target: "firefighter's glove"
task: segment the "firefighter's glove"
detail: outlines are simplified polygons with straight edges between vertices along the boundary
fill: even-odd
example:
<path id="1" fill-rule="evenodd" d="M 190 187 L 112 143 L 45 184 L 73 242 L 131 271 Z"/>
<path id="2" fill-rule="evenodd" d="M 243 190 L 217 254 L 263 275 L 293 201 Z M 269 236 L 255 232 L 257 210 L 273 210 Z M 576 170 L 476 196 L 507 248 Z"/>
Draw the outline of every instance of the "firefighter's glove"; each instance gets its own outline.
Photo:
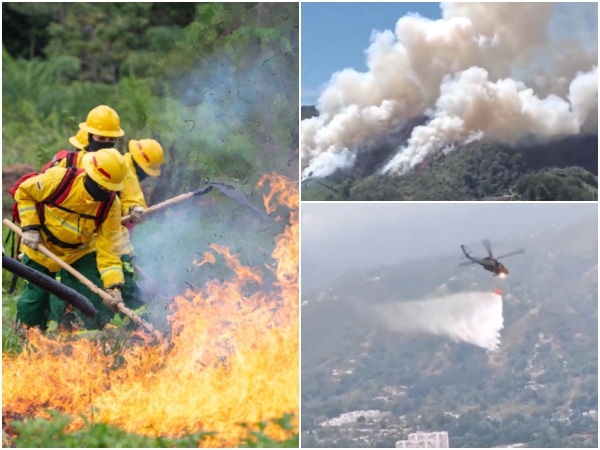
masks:
<path id="1" fill-rule="evenodd" d="M 36 229 L 30 229 L 22 233 L 21 242 L 25 245 L 33 249 L 33 250 L 37 250 L 41 240 L 40 232 Z"/>
<path id="2" fill-rule="evenodd" d="M 106 291 L 112 298 L 106 298 L 104 302 L 106 305 L 108 307 L 115 312 L 119 312 L 118 308 L 119 304 L 123 304 L 123 300 L 120 286 L 110 286 Z"/>
<path id="3" fill-rule="evenodd" d="M 145 210 L 144 208 L 138 205 L 134 206 L 132 206 L 129 211 L 131 223 L 137 224 L 141 223 L 144 219 L 143 214 Z"/>
<path id="4" fill-rule="evenodd" d="M 123 261 L 123 271 L 131 274 L 135 274 L 134 266 L 129 262 L 127 261 Z"/>

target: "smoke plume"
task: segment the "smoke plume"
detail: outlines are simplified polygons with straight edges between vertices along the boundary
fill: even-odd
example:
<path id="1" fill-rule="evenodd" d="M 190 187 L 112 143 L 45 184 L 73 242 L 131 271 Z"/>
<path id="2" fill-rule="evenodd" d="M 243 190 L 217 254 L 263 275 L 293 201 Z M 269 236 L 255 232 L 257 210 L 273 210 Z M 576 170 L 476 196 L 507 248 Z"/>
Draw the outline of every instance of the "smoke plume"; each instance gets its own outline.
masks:
<path id="1" fill-rule="evenodd" d="M 503 327 L 502 298 L 500 294 L 485 292 L 470 292 L 450 295 L 428 300 L 376 305 L 373 310 L 373 315 L 391 331 L 406 334 L 431 334 L 448 338 L 455 342 L 466 342 L 490 351 L 498 349 L 500 345 L 500 332 Z"/>
<path id="2" fill-rule="evenodd" d="M 414 129 L 406 145 L 400 148 L 381 171 L 401 174 L 438 150 L 451 151 L 454 144 L 479 139 L 518 145 L 521 140 L 534 138 L 538 140 L 597 131 L 597 4 L 509 3 L 442 3 L 443 14 L 441 20 L 430 20 L 417 15 L 407 15 L 398 20 L 394 31 L 374 32 L 366 54 L 368 71 L 363 73 L 348 68 L 335 73 L 316 104 L 320 116 L 301 121 L 303 177 L 324 176 L 351 164 L 359 151 L 368 151 L 370 142 L 401 127 L 409 119 L 426 115 L 431 121 Z"/>
<path id="3" fill-rule="evenodd" d="M 187 74 L 169 80 L 168 86 L 174 94 L 158 105 L 152 124 L 165 151 L 165 165 L 152 196 L 161 200 L 187 192 L 202 188 L 206 179 L 235 185 L 257 209 L 264 211 L 263 198 L 270 188 L 257 189 L 257 183 L 263 175 L 276 173 L 296 177 L 298 172 L 287 164 L 290 147 L 297 148 L 297 132 L 293 143 L 289 131 L 297 129 L 298 118 L 289 113 L 289 104 L 298 104 L 297 65 L 289 63 L 292 55 L 282 51 L 273 56 L 255 39 L 239 39 L 232 48 L 218 49 L 196 62 Z M 201 261 L 212 244 L 227 247 L 245 266 L 263 268 L 274 263 L 271 256 L 276 244 L 275 237 L 282 231 L 279 226 L 267 224 L 248 208 L 213 189 L 208 194 L 190 199 L 156 213 L 136 228 L 132 240 L 140 268 L 139 281 L 152 320 L 168 330 L 165 316 L 172 314 L 168 307 L 175 295 L 181 295 L 188 289 L 196 292 L 215 279 L 229 280 L 232 273 L 224 258 L 218 255 L 214 264 L 199 266 L 193 261 Z M 245 26 L 252 28 L 258 19 L 268 28 L 281 17 L 290 19 L 275 25 L 283 36 L 297 36 L 289 42 L 294 50 L 298 48 L 297 33 L 290 32 L 298 21 L 297 11 L 289 16 L 285 5 L 266 4 L 240 18 Z M 255 289 L 267 291 L 276 279 L 271 270 L 264 270 L 264 284 Z M 283 208 L 270 216 L 285 215 L 287 209 Z M 262 12 L 268 17 L 253 16 Z"/>

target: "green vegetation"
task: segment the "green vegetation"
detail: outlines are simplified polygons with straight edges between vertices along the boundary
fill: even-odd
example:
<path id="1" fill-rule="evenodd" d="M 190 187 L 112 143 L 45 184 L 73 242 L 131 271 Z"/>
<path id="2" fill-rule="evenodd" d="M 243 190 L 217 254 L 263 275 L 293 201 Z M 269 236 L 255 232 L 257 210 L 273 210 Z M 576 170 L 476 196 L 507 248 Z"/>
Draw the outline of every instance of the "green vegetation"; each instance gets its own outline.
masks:
<path id="1" fill-rule="evenodd" d="M 515 186 L 515 190 L 520 199 L 534 201 L 570 201 L 574 200 L 585 201 L 593 201 L 597 200 L 597 176 L 579 167 L 572 167 L 565 169 L 546 169 L 521 177 Z"/>
<path id="2" fill-rule="evenodd" d="M 542 144 L 528 145 L 521 148 L 513 148 L 503 144 L 480 142 L 473 142 L 459 146 L 446 155 L 440 154 L 427 160 L 402 177 L 376 174 L 377 169 L 390 159 L 404 141 L 383 145 L 367 153 L 359 154 L 355 165 L 352 169 L 339 171 L 326 178 L 311 180 L 303 184 L 302 195 L 304 200 L 383 201 L 399 200 L 410 201 L 444 200 L 453 201 L 473 200 L 550 201 L 597 201 L 597 177 L 598 143 L 597 136 L 577 136 Z M 302 107 L 302 119 L 312 117 L 318 113 L 313 106 Z"/>
<path id="3" fill-rule="evenodd" d="M 16 316 L 16 302 L 19 295 L 23 288 L 24 279 L 18 278 L 15 290 L 16 295 L 9 295 L 8 293 L 13 277 L 12 273 L 2 268 L 2 353 L 17 353 L 21 351 L 22 347 L 22 342 L 15 332 L 14 319 Z M 2 240 L 4 244 L 9 232 L 8 228 L 2 226 Z M 8 254 L 11 250 L 10 245 L 5 248 Z"/>
<path id="4" fill-rule="evenodd" d="M 262 196 L 256 192 L 257 182 L 266 174 L 278 174 L 295 181 L 299 170 L 293 159 L 298 145 L 298 123 L 299 5 L 289 3 L 8 3 L 2 5 L 4 33 L 2 59 L 3 153 L 3 178 L 19 173 L 18 165 L 29 164 L 38 169 L 62 148 L 71 148 L 67 138 L 74 135 L 92 107 L 106 103 L 118 112 L 125 135 L 116 146 L 125 153 L 129 139 L 155 138 L 165 149 L 165 162 L 161 176 L 144 182 L 148 205 L 200 188 L 206 179 L 234 184 L 258 209 L 264 209 Z M 134 242 L 140 260 L 149 277 L 140 276 L 143 282 L 159 284 L 148 311 L 152 321 L 161 329 L 166 328 L 166 300 L 190 287 L 198 290 L 207 280 L 231 276 L 222 257 L 210 269 L 194 270 L 193 259 L 204 253 L 210 243 L 225 245 L 246 264 L 266 263 L 281 227 L 267 226 L 246 208 L 216 192 L 155 215 L 136 231 Z M 10 446 L 92 446 L 121 447 L 196 446 L 202 435 L 151 439 L 129 435 L 113 427 L 96 423 L 72 434 L 62 432 L 69 419 L 56 414 L 49 422 L 40 419 L 11 422 Z M 20 279 L 14 297 L 6 294 L 12 275 L 3 270 L 3 352 L 20 352 L 22 344 L 14 329 L 15 303 L 23 285 Z M 258 423 L 239 446 L 297 446 L 298 435 L 283 443 L 269 440 Z M 10 203 L 3 184 L 3 217 Z M 283 418 L 279 426 L 289 426 L 289 418 Z M 126 328 L 126 321 L 117 324 L 120 330 Z M 272 280 L 267 270 L 266 283 Z"/>
<path id="5" fill-rule="evenodd" d="M 3 286 L 2 295 L 2 350 L 3 354 L 8 353 L 19 353 L 22 349 L 22 340 L 17 336 L 14 321 L 16 315 L 16 304 L 17 296 L 8 295 L 7 291 Z M 3 285 L 6 280 L 12 278 L 12 274 L 3 270 Z"/>
<path id="6" fill-rule="evenodd" d="M 511 275 L 502 282 L 504 328 L 501 332 L 501 348 L 491 354 L 480 348 L 430 335 L 405 335 L 389 331 L 380 323 L 367 318 L 370 304 L 430 298 L 437 292 L 448 294 L 469 291 L 491 291 L 499 287 L 499 281 L 480 269 L 459 267 L 455 256 L 432 258 L 376 267 L 369 271 L 348 273 L 327 284 L 318 292 L 303 292 L 302 327 L 302 445 L 321 447 L 372 446 L 387 439 L 400 440 L 415 431 L 448 431 L 451 447 L 480 448 L 519 443 L 532 447 L 597 447 L 598 422 L 591 410 L 598 411 L 598 340 L 597 220 L 595 216 L 567 229 L 539 235 L 523 241 L 526 254 L 510 260 Z M 354 423 L 337 427 L 320 426 L 322 422 L 346 412 L 374 409 L 390 414 L 381 422 Z M 359 436 L 368 436 L 367 441 L 357 440 Z M 390 394 L 390 387 L 401 388 Z"/>
<path id="7" fill-rule="evenodd" d="M 293 177 L 294 171 L 287 164 L 290 153 L 297 148 L 297 109 L 288 107 L 297 103 L 298 43 L 298 4 L 171 4 L 145 3 L 102 4 L 76 3 L 67 5 L 3 3 L 6 36 L 16 29 L 32 29 L 20 45 L 3 46 L 3 166 L 27 162 L 39 167 L 56 152 L 68 145 L 67 138 L 74 135 L 89 110 L 99 104 L 108 104 L 118 112 L 126 135 L 119 143 L 122 151 L 130 138 L 152 137 L 160 141 L 166 152 L 166 170 L 151 198 L 155 202 L 196 187 L 201 179 L 234 179 L 252 188 L 263 173 L 276 171 Z M 25 51 L 42 46 L 40 51 Z M 44 44 L 37 42 L 42 35 Z"/>
<path id="8" fill-rule="evenodd" d="M 27 420 L 17 420 L 11 423 L 11 427 L 16 433 L 14 440 L 4 431 L 3 438 L 3 446 L 11 446 L 19 448 L 71 448 L 75 447 L 92 448 L 197 448 L 203 439 L 209 436 L 214 436 L 216 433 L 193 433 L 180 438 L 150 437 L 140 436 L 127 433 L 113 426 L 99 423 L 85 425 L 83 429 L 73 432 L 64 431 L 71 421 L 69 416 L 56 412 L 50 412 L 51 420 L 39 418 Z M 298 448 L 298 435 L 283 442 L 274 441 L 265 434 L 266 421 L 252 426 L 245 424 L 240 425 L 247 430 L 247 437 L 240 440 L 239 448 Z M 286 431 L 292 430 L 289 415 L 281 419 L 270 421 Z"/>

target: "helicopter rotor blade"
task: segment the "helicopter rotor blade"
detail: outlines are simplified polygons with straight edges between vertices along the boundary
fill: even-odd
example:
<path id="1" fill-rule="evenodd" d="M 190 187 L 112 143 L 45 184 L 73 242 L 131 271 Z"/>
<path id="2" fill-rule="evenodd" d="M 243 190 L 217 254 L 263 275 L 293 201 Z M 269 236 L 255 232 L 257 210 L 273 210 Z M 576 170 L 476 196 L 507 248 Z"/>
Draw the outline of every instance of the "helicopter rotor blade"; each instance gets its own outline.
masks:
<path id="1" fill-rule="evenodd" d="M 497 259 L 505 258 L 506 257 L 521 254 L 522 254 L 526 251 L 522 248 L 521 249 L 505 254 L 496 258 Z"/>
<path id="2" fill-rule="evenodd" d="M 489 257 L 493 258 L 493 252 L 492 254 L 491 244 L 489 240 L 487 239 L 483 239 L 482 242 L 483 245 L 486 250 L 487 250 Z"/>
<path id="3" fill-rule="evenodd" d="M 472 261 L 467 261 L 469 262 L 464 262 L 459 264 L 459 266 L 466 266 L 474 264 L 478 264 L 476 262 Z"/>

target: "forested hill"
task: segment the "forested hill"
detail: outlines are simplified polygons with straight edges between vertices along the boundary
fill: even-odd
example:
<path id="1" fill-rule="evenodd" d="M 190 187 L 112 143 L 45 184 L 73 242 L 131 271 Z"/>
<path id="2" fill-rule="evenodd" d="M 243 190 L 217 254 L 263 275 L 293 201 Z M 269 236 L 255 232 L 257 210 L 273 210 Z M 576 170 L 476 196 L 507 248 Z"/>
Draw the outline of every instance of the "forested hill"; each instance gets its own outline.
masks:
<path id="1" fill-rule="evenodd" d="M 528 447 L 597 447 L 598 264 L 598 226 L 596 209 L 587 218 L 564 229 L 544 230 L 522 239 L 526 254 L 507 260 L 511 273 L 506 279 L 497 280 L 478 266 L 459 267 L 457 255 L 443 255 L 353 271 L 328 282 L 310 283 L 314 288 L 302 291 L 302 442 L 316 447 L 389 447 L 412 431 L 449 431 L 451 447 L 486 448 L 521 443 Z M 492 352 L 437 336 L 406 334 L 367 319 L 371 308 L 397 305 L 405 301 L 429 299 L 462 292 L 490 292 L 499 287 L 503 290 L 503 325 L 500 348 Z M 324 422 L 350 411 L 380 410 L 381 420 L 365 419 L 329 426 Z M 457 323 L 457 327 L 465 329 L 466 323 Z"/>
<path id="2" fill-rule="evenodd" d="M 541 144 L 537 143 L 518 148 L 493 143 L 473 142 L 459 146 L 447 154 L 439 154 L 425 161 L 411 172 L 401 177 L 376 174 L 378 170 L 388 161 L 411 135 L 407 132 L 368 152 L 359 153 L 353 169 L 339 170 L 327 178 L 308 180 L 302 184 L 302 200 L 452 200 L 456 201 L 467 200 L 597 200 L 598 135 L 568 137 Z M 317 116 L 318 112 L 314 106 L 303 106 L 301 112 L 302 119 Z M 423 123 L 427 118 L 415 118 L 412 127 Z"/>

